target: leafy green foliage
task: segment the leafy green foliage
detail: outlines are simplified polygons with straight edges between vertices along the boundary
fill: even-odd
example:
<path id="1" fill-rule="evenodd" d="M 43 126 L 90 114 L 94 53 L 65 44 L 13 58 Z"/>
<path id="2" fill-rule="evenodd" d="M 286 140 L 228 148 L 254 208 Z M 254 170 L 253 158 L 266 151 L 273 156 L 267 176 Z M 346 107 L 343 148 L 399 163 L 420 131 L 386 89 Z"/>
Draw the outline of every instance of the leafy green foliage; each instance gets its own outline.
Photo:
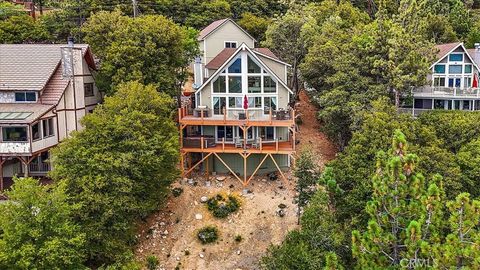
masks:
<path id="1" fill-rule="evenodd" d="M 82 121 L 85 128 L 60 144 L 52 153 L 54 168 L 51 175 L 55 180 L 65 183 L 71 202 L 81 206 L 74 216 L 84 230 L 89 232 L 87 236 L 87 252 L 89 260 L 95 263 L 110 263 L 130 248 L 133 239 L 132 228 L 134 219 L 146 216 L 163 202 L 170 191 L 169 186 L 177 175 L 176 165 L 178 161 L 178 133 L 172 118 L 173 100 L 165 94 L 159 94 L 153 86 L 144 86 L 137 82 L 131 82 L 119 86 L 115 95 L 106 98 L 104 104 L 97 107 L 93 113 L 84 117 Z"/>
<path id="2" fill-rule="evenodd" d="M 207 200 L 207 209 L 212 213 L 214 217 L 220 218 L 224 218 L 238 210 L 241 204 L 239 199 L 236 196 L 232 195 L 228 195 L 226 196 L 221 194 L 217 194 Z"/>
<path id="3" fill-rule="evenodd" d="M 147 269 L 152 270 L 156 270 L 159 264 L 158 258 L 157 257 L 153 255 L 148 255 L 146 259 L 147 265 Z"/>
<path id="4" fill-rule="evenodd" d="M 44 41 L 50 39 L 50 36 L 43 24 L 37 22 L 16 5 L 6 2 L 0 2 L 0 43 L 27 43 Z"/>
<path id="5" fill-rule="evenodd" d="M 214 226 L 206 226 L 198 230 L 197 235 L 197 237 L 202 244 L 207 244 L 215 242 L 218 239 L 219 235 L 218 229 Z"/>
<path id="6" fill-rule="evenodd" d="M 258 41 L 256 42 L 260 42 L 264 41 L 265 37 L 265 33 L 271 21 L 269 18 L 265 18 L 257 16 L 252 13 L 248 12 L 242 14 L 242 18 L 237 23 Z"/>
<path id="7" fill-rule="evenodd" d="M 322 269 L 326 264 L 325 257 L 332 252 L 343 257 L 344 260 L 349 260 L 350 254 L 346 241 L 349 239 L 348 231 L 337 221 L 335 213 L 331 209 L 328 195 L 320 188 L 312 198 L 308 208 L 306 208 L 301 221 L 302 229 L 293 231 L 289 233 L 281 245 L 277 246 L 273 245 L 268 250 L 267 255 L 262 258 L 261 265 L 263 269 Z M 329 258 L 331 264 L 333 258 Z"/>
<path id="8" fill-rule="evenodd" d="M 299 212 L 298 214 L 300 223 L 300 210 L 307 205 L 310 199 L 315 192 L 318 178 L 318 165 L 317 165 L 312 152 L 306 149 L 303 149 L 295 165 L 294 174 L 297 180 L 295 189 L 297 193 L 296 198 L 298 204 L 298 208 Z"/>
<path id="9" fill-rule="evenodd" d="M 85 232 L 74 222 L 72 215 L 79 209 L 78 205 L 69 203 L 64 184 L 48 186 L 42 186 L 35 178 L 16 178 L 12 187 L 6 194 L 10 200 L 0 204 L 0 256 L 0 269 L 83 269 L 85 241 Z"/>
<path id="10" fill-rule="evenodd" d="M 112 94 L 115 87 L 123 82 L 132 81 L 138 81 L 142 83 L 155 85 L 159 91 L 167 93 L 173 96 L 179 91 L 180 85 L 186 78 L 187 73 L 181 70 L 187 67 L 199 48 L 196 42 L 196 31 L 180 27 L 170 20 L 162 16 L 154 15 L 141 16 L 135 19 L 122 15 L 120 11 L 100 12 L 93 15 L 81 30 L 85 35 L 84 40 L 90 44 L 95 55 L 101 59 L 101 65 L 96 77 L 98 86 L 109 94 Z"/>

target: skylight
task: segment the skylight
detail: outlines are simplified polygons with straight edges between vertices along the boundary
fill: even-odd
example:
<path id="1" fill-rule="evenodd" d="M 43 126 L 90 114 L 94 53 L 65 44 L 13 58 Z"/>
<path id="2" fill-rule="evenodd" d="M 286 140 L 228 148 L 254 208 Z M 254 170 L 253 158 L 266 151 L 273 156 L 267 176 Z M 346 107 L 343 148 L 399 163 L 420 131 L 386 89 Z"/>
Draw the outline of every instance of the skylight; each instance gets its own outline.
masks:
<path id="1" fill-rule="evenodd" d="M 0 112 L 0 120 L 23 120 L 32 115 L 32 112 Z"/>

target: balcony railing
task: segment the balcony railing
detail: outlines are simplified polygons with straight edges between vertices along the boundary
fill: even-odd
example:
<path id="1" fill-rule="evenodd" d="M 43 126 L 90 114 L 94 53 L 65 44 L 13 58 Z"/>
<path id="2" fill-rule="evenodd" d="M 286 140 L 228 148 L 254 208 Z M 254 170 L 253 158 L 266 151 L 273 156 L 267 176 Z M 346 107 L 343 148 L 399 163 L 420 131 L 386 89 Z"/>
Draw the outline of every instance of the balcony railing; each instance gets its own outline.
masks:
<path id="1" fill-rule="evenodd" d="M 205 120 L 222 120 L 225 122 L 228 120 L 237 120 L 249 122 L 250 121 L 290 121 L 294 120 L 295 116 L 294 110 L 290 108 L 286 109 L 273 110 L 270 108 L 260 109 L 262 108 L 242 109 L 238 108 L 230 109 L 223 108 L 220 110 L 205 108 L 193 108 L 183 107 L 179 109 L 179 119 L 201 120 L 202 122 Z"/>
<path id="2" fill-rule="evenodd" d="M 39 163 L 31 163 L 29 164 L 29 168 L 30 172 L 41 172 L 41 173 L 45 172 L 49 172 L 50 170 L 50 164 L 48 163 L 43 162 Z"/>
<path id="3" fill-rule="evenodd" d="M 214 136 L 190 136 L 188 137 L 184 137 L 182 141 L 182 148 L 195 149 L 205 151 L 213 151 L 224 152 L 227 150 L 238 150 L 238 152 L 246 150 L 252 150 L 261 152 L 264 151 L 277 152 L 281 150 L 293 150 L 295 149 L 293 137 L 290 137 L 288 141 L 281 141 L 277 138 L 272 141 L 264 141 L 261 137 L 244 139 L 239 137 L 233 138 L 229 140 L 222 138 L 220 142 L 216 142 Z"/>
<path id="4" fill-rule="evenodd" d="M 449 97 L 480 97 L 480 88 L 467 88 L 445 87 L 440 87 L 424 86 L 422 87 L 414 88 L 412 92 L 414 97 L 419 96 L 428 96 Z"/>

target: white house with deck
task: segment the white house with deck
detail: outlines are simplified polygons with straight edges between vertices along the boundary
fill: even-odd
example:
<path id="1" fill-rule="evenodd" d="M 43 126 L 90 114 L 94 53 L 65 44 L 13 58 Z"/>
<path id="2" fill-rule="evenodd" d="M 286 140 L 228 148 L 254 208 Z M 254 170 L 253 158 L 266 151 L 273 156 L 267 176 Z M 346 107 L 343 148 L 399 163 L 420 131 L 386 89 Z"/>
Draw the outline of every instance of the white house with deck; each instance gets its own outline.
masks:
<path id="1" fill-rule="evenodd" d="M 412 90 L 413 104 L 413 114 L 416 115 L 422 111 L 435 109 L 454 110 L 464 110 L 473 111 L 480 110 L 479 74 L 480 58 L 480 44 L 476 44 L 474 49 L 466 49 L 462 42 L 436 45 L 437 53 L 436 61 L 430 66 L 431 74 L 427 77 L 429 84 Z"/>

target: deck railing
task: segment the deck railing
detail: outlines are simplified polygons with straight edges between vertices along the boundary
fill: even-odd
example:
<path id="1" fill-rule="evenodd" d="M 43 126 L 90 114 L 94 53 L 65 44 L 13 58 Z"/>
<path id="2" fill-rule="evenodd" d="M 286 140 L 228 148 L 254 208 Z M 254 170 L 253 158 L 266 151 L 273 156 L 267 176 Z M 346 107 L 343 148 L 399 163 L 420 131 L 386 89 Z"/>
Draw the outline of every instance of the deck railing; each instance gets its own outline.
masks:
<path id="1" fill-rule="evenodd" d="M 418 94 L 423 95 L 442 96 L 465 97 L 480 97 L 480 88 L 471 88 L 443 87 L 421 86 L 423 87 L 418 87 L 413 89 L 412 91 L 413 95 Z"/>
<path id="2" fill-rule="evenodd" d="M 182 141 L 182 148 L 193 148 L 197 149 L 206 150 L 210 148 L 219 147 L 224 151 L 226 147 L 229 148 L 233 148 L 241 150 L 256 149 L 261 151 L 267 146 L 273 146 L 273 150 L 277 152 L 281 149 L 280 143 L 284 143 L 288 142 L 290 147 L 294 149 L 294 142 L 292 138 L 287 141 L 279 141 L 278 138 L 273 141 L 269 141 L 265 142 L 261 137 L 254 139 L 249 139 L 245 140 L 240 138 L 236 138 L 227 142 L 224 137 L 220 142 L 216 142 L 214 136 L 196 136 L 194 137 L 184 137 Z"/>
<path id="3" fill-rule="evenodd" d="M 262 108 L 254 108 L 245 110 L 240 108 L 230 109 L 222 108 L 221 112 L 206 108 L 197 108 L 195 109 L 184 107 L 178 109 L 178 113 L 180 121 L 186 117 L 189 117 L 203 121 L 215 118 L 215 120 L 223 119 L 224 123 L 228 120 L 237 120 L 249 122 L 250 121 L 269 121 L 270 123 L 273 121 L 291 121 L 295 119 L 295 112 L 293 109 L 289 108 L 285 110 L 281 109 L 277 110 L 273 110 L 270 108 L 260 109 Z"/>

